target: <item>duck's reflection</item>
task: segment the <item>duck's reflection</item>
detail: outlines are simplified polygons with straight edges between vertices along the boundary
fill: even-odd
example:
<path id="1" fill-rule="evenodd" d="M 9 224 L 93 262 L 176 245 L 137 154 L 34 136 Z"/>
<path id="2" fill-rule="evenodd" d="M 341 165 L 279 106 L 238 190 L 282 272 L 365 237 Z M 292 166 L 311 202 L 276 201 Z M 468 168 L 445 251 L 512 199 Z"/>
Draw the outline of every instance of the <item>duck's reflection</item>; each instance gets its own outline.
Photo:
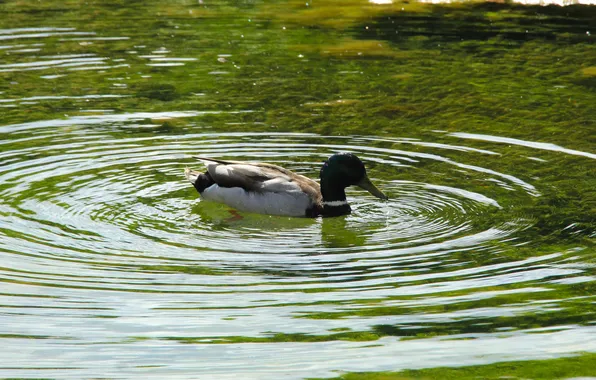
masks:
<path id="1" fill-rule="evenodd" d="M 367 242 L 363 232 L 355 228 L 356 226 L 348 222 L 349 216 L 340 216 L 342 217 L 324 218 L 321 219 L 321 235 L 323 246 L 326 248 L 344 248 L 364 245 Z"/>

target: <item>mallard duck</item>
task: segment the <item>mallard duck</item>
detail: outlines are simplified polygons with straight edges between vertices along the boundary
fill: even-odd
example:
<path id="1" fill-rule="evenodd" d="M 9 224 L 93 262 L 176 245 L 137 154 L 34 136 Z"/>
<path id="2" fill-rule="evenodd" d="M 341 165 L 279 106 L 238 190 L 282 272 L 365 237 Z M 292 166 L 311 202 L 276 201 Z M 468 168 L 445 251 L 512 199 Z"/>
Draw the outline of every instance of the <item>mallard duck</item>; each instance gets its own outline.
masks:
<path id="1" fill-rule="evenodd" d="M 227 161 L 205 157 L 193 156 L 205 163 L 207 171 L 202 173 L 186 168 L 185 175 L 204 199 L 226 204 L 235 209 L 242 211 L 272 215 L 312 217 L 323 216 L 338 216 L 351 213 L 351 209 L 346 199 L 345 188 L 351 185 L 359 186 L 380 199 L 389 199 L 368 178 L 364 164 L 356 155 L 349 153 L 339 153 L 331 156 L 323 165 L 320 171 L 320 184 L 309 178 L 272 164 L 234 161 Z"/>

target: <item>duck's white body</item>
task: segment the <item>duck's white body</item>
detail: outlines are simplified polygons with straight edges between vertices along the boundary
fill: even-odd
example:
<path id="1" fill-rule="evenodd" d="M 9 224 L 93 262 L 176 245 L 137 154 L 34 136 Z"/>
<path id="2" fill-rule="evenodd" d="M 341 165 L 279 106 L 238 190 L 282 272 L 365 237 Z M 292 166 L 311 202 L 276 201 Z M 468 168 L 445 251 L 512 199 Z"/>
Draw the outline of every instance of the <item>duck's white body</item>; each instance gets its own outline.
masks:
<path id="1" fill-rule="evenodd" d="M 270 192 L 249 192 L 239 187 L 226 188 L 215 184 L 204 190 L 201 195 L 203 199 L 226 204 L 233 208 L 241 211 L 272 215 L 301 217 L 305 216 L 305 210 L 314 207 L 310 197 L 305 193 L 300 191 Z"/>
<path id="2" fill-rule="evenodd" d="M 248 163 L 228 161 L 212 161 L 202 158 L 209 174 L 216 182 L 201 192 L 201 197 L 206 200 L 222 203 L 241 211 L 272 215 L 302 217 L 306 216 L 306 210 L 312 209 L 320 200 L 318 183 L 308 178 L 274 165 L 258 163 Z M 200 173 L 188 169 L 185 173 L 190 182 L 194 184 Z"/>

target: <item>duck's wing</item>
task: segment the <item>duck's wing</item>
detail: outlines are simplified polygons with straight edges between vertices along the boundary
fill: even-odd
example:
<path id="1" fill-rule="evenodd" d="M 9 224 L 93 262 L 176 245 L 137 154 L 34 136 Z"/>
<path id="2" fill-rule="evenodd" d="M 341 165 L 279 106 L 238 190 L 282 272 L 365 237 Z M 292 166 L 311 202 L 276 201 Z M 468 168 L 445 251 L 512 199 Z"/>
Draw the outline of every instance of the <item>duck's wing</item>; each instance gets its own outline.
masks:
<path id="1" fill-rule="evenodd" d="M 318 183 L 304 176 L 292 172 L 279 166 L 271 164 L 234 161 L 227 161 L 203 157 L 193 156 L 204 162 L 210 175 L 219 186 L 226 187 L 240 187 L 248 191 L 269 192 L 283 192 L 300 191 L 308 194 L 311 199 L 316 202 L 321 202 L 320 187 Z"/>

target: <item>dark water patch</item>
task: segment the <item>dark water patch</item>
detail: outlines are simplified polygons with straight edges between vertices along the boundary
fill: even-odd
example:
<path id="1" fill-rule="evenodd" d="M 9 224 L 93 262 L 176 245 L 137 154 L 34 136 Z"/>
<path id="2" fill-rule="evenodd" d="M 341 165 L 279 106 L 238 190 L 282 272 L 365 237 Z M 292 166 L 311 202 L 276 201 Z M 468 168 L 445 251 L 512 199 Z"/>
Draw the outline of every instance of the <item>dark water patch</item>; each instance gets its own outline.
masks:
<path id="1" fill-rule="evenodd" d="M 465 42 L 461 46 L 468 49 L 472 53 L 476 52 L 473 47 L 482 48 L 482 46 L 466 44 L 465 41 L 492 40 L 492 44 L 486 46 L 484 53 L 488 53 L 488 48 L 494 54 L 499 54 L 505 46 L 511 47 L 526 41 L 538 39 L 555 41 L 560 40 L 564 43 L 585 43 L 591 41 L 591 30 L 595 29 L 596 12 L 593 6 L 585 5 L 573 5 L 568 7 L 509 4 L 486 2 L 487 3 L 460 4 L 456 7 L 443 5 L 433 5 L 428 7 L 425 12 L 390 11 L 354 29 L 362 38 L 395 41 L 403 41 L 414 36 L 419 37 L 424 36 L 429 40 L 417 39 L 428 44 L 447 41 Z"/>
<path id="2" fill-rule="evenodd" d="M 138 90 L 137 95 L 143 97 L 151 99 L 156 99 L 164 101 L 169 101 L 174 100 L 177 96 L 176 90 L 174 86 L 169 84 L 148 84 Z"/>

